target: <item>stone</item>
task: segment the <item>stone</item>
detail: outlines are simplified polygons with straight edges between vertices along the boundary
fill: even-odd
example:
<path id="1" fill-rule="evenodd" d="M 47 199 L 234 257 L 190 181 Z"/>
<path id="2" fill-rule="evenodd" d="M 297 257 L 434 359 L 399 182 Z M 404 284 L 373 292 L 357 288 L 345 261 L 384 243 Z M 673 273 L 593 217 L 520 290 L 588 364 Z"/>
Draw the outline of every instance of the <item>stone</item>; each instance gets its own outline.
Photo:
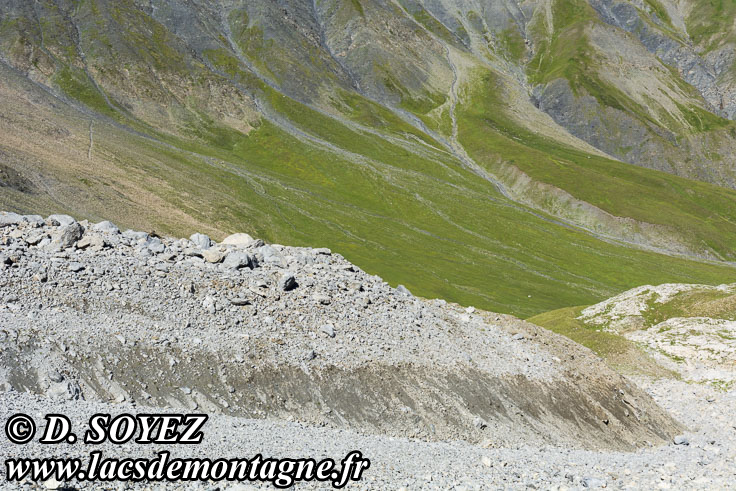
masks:
<path id="1" fill-rule="evenodd" d="M 54 490 L 61 488 L 62 484 L 62 483 L 56 480 L 56 479 L 52 477 L 43 482 L 43 485 L 45 489 Z"/>
<path id="2" fill-rule="evenodd" d="M 525 337 L 524 335 L 520 333 L 517 333 L 512 336 L 512 339 L 516 341 L 520 341 L 525 339 Z"/>
<path id="3" fill-rule="evenodd" d="M 688 446 L 689 444 L 689 440 L 683 435 L 678 435 L 674 437 L 673 441 L 675 445 L 679 445 Z"/>
<path id="4" fill-rule="evenodd" d="M 334 327 L 332 324 L 325 324 L 321 326 L 320 331 L 321 332 L 331 338 L 334 338 L 336 334 Z"/>
<path id="5" fill-rule="evenodd" d="M 202 256 L 206 262 L 211 263 L 218 263 L 222 261 L 225 257 L 223 253 L 215 249 L 211 248 L 203 251 Z"/>
<path id="6" fill-rule="evenodd" d="M 410 291 L 403 285 L 402 286 L 401 284 L 396 287 L 396 291 L 401 294 L 403 295 L 410 296 L 412 295 Z"/>
<path id="7" fill-rule="evenodd" d="M 54 233 L 51 245 L 61 250 L 69 248 L 75 245 L 82 236 L 83 232 L 82 226 L 76 222 L 71 223 L 71 224 L 63 226 L 55 233 Z"/>
<path id="8" fill-rule="evenodd" d="M 235 233 L 225 238 L 222 242 L 223 245 L 227 245 L 236 246 L 246 247 L 253 243 L 254 241 L 253 237 L 246 233 Z"/>
<path id="9" fill-rule="evenodd" d="M 47 237 L 47 234 L 43 232 L 38 231 L 34 231 L 34 232 L 28 234 L 28 235 L 25 239 L 26 243 L 30 245 L 38 245 L 41 241 Z"/>
<path id="10" fill-rule="evenodd" d="M 212 241 L 209 236 L 200 233 L 196 233 L 191 235 L 189 239 L 192 243 L 194 243 L 197 248 L 204 250 L 209 249 L 213 245 Z"/>
<path id="11" fill-rule="evenodd" d="M 39 215 L 24 215 L 23 217 L 24 221 L 25 221 L 34 227 L 40 227 L 44 225 L 45 224 L 45 220 Z"/>
<path id="12" fill-rule="evenodd" d="M 71 262 L 68 267 L 69 271 L 74 272 L 78 272 L 86 268 L 79 262 Z"/>
<path id="13" fill-rule="evenodd" d="M 259 248 L 258 248 L 257 252 L 262 259 L 264 264 L 271 264 L 278 267 L 285 267 L 285 263 L 281 253 L 277 251 L 273 246 L 265 245 Z"/>
<path id="14" fill-rule="evenodd" d="M 52 370 L 47 373 L 49 380 L 50 380 L 55 383 L 59 383 L 63 381 L 65 379 L 64 378 L 59 372 L 55 370 Z"/>
<path id="15" fill-rule="evenodd" d="M 490 467 L 492 466 L 492 462 L 490 458 L 488 456 L 484 456 L 483 458 L 482 456 L 481 463 L 486 467 Z"/>
<path id="16" fill-rule="evenodd" d="M 139 231 L 127 230 L 122 233 L 123 237 L 135 241 L 142 240 L 146 241 L 149 239 L 149 235 L 145 232 Z"/>
<path id="17" fill-rule="evenodd" d="M 242 252 L 229 252 L 223 262 L 223 266 L 230 269 L 239 269 L 245 267 L 252 267 L 252 259 L 250 255 L 246 253 Z"/>
<path id="18" fill-rule="evenodd" d="M 85 234 L 77 243 L 76 246 L 79 249 L 84 249 L 88 247 L 99 250 L 105 247 L 106 243 L 103 238 L 98 235 Z"/>
<path id="19" fill-rule="evenodd" d="M 479 417 L 475 417 L 473 421 L 473 425 L 477 428 L 481 430 L 485 430 L 488 426 L 486 421 Z"/>
<path id="20" fill-rule="evenodd" d="M 199 258 L 203 257 L 202 255 L 202 251 L 198 249 L 190 247 L 189 248 L 185 248 L 182 252 L 183 255 L 189 257 L 199 257 Z"/>
<path id="21" fill-rule="evenodd" d="M 238 297 L 234 298 L 230 298 L 229 300 L 232 305 L 239 306 L 243 306 L 250 305 L 251 301 L 249 299 L 242 297 Z"/>
<path id="22" fill-rule="evenodd" d="M 13 225 L 18 225 L 24 221 L 22 216 L 16 213 L 10 212 L 2 212 L 0 215 L 0 227 L 3 227 Z"/>
<path id="23" fill-rule="evenodd" d="M 287 272 L 282 275 L 279 281 L 279 288 L 285 291 L 289 291 L 295 289 L 298 285 L 298 284 L 293 273 Z"/>
<path id="24" fill-rule="evenodd" d="M 312 296 L 313 300 L 318 303 L 322 305 L 328 305 L 332 302 L 331 301 L 330 297 L 325 294 L 319 293 Z"/>
<path id="25" fill-rule="evenodd" d="M 95 231 L 104 233 L 113 234 L 119 234 L 120 232 L 119 228 L 116 225 L 109 221 L 103 221 L 92 225 L 91 229 Z"/>
<path id="26" fill-rule="evenodd" d="M 159 254 L 165 252 L 165 246 L 160 239 L 154 237 L 149 239 L 147 243 L 147 247 L 150 252 L 154 254 Z"/>
<path id="27" fill-rule="evenodd" d="M 328 256 L 332 254 L 330 249 L 326 248 L 317 248 L 313 250 L 313 253 L 317 255 L 326 255 Z"/>
<path id="28" fill-rule="evenodd" d="M 48 217 L 46 221 L 53 225 L 58 226 L 62 226 L 62 227 L 70 225 L 77 222 L 74 218 L 68 215 L 60 214 L 53 214 Z"/>
<path id="29" fill-rule="evenodd" d="M 213 314 L 217 312 L 217 308 L 215 299 L 211 296 L 207 296 L 204 300 L 202 305 L 203 307 L 208 313 Z"/>

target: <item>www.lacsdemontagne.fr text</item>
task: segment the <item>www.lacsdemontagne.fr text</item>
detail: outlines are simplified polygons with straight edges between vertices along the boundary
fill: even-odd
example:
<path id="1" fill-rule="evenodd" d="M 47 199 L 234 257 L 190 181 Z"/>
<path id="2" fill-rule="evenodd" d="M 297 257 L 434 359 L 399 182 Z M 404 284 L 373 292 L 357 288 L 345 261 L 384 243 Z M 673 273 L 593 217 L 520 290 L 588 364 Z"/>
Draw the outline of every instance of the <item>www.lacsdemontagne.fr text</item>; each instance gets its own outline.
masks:
<path id="1" fill-rule="evenodd" d="M 333 459 L 316 460 L 311 458 L 297 459 L 282 459 L 264 458 L 260 454 L 248 459 L 226 459 L 172 458 L 169 451 L 161 451 L 155 459 L 115 458 L 105 459 L 101 451 L 92 451 L 86 465 L 78 458 L 9 459 L 5 461 L 7 481 L 27 480 L 44 481 L 53 478 L 60 482 L 77 481 L 122 482 L 190 482 L 194 481 L 269 482 L 280 488 L 291 487 L 294 483 L 314 481 L 329 482 L 334 488 L 343 488 L 348 482 L 360 480 L 363 471 L 369 468 L 371 462 L 358 451 L 349 452 L 338 465 Z"/>

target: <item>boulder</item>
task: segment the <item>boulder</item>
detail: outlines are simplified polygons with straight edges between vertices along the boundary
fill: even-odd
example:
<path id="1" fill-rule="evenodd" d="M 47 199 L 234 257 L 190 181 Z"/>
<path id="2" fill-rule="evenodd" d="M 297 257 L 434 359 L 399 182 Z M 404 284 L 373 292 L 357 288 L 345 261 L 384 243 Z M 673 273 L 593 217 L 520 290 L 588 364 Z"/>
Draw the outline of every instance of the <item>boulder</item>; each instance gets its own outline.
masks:
<path id="1" fill-rule="evenodd" d="M 264 264 L 270 264 L 274 265 L 278 267 L 285 267 L 285 262 L 280 252 L 273 247 L 268 245 L 265 245 L 258 248 L 257 252 L 261 258 Z"/>
<path id="2" fill-rule="evenodd" d="M 229 236 L 225 238 L 222 242 L 223 245 L 227 245 L 236 246 L 246 247 L 253 243 L 254 239 L 249 234 L 243 233 L 237 233 Z"/>
<path id="3" fill-rule="evenodd" d="M 197 247 L 203 250 L 209 249 L 213 244 L 213 243 L 209 236 L 200 233 L 196 233 L 191 235 L 189 240 Z"/>
<path id="4" fill-rule="evenodd" d="M 68 215 L 60 214 L 53 214 L 48 217 L 47 220 L 51 225 L 60 226 L 67 226 L 73 224 L 71 223 L 76 223 L 76 220 L 72 217 Z"/>
<path id="5" fill-rule="evenodd" d="M 202 257 L 209 263 L 218 263 L 222 261 L 224 257 L 224 254 L 218 250 L 212 248 L 202 251 Z"/>
<path id="6" fill-rule="evenodd" d="M 252 267 L 252 259 L 250 255 L 246 253 L 242 252 L 229 252 L 223 262 L 223 266 L 230 269 L 239 269 L 245 267 Z"/>
<path id="7" fill-rule="evenodd" d="M 116 225 L 109 221 L 102 221 L 91 226 L 92 230 L 99 232 L 111 234 L 119 234 L 120 232 L 119 228 Z"/>
<path id="8" fill-rule="evenodd" d="M 16 213 L 10 212 L 2 212 L 0 215 L 0 227 L 3 227 L 13 225 L 18 225 L 24 221 L 22 216 Z"/>
<path id="9" fill-rule="evenodd" d="M 72 222 L 71 224 L 63 226 L 56 232 L 54 233 L 51 245 L 54 247 L 62 250 L 74 246 L 79 241 L 82 236 L 84 231 L 81 225 L 76 222 Z"/>
<path id="10" fill-rule="evenodd" d="M 279 281 L 279 288 L 285 291 L 289 291 L 295 289 L 298 285 L 296 281 L 295 277 L 293 273 L 287 272 L 282 275 Z"/>

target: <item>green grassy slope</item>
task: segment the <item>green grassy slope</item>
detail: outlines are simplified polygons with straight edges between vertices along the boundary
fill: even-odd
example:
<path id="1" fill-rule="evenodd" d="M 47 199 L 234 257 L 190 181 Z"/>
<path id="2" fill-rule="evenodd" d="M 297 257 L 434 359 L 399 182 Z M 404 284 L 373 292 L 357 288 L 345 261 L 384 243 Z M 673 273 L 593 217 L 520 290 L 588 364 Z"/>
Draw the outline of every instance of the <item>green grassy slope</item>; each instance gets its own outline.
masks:
<path id="1" fill-rule="evenodd" d="M 461 141 L 475 161 L 484 163 L 491 170 L 498 170 L 497 162 L 513 164 L 535 180 L 553 185 L 570 193 L 576 198 L 594 205 L 615 216 L 630 217 L 642 222 L 664 225 L 691 239 L 692 243 L 704 245 L 730 261 L 736 259 L 736 226 L 731 217 L 736 216 L 736 201 L 734 192 L 714 185 L 680 178 L 669 174 L 626 164 L 573 149 L 529 130 L 513 119 L 495 77 L 486 71 L 468 91 L 468 103 L 463 106 L 459 116 Z"/>
<path id="2" fill-rule="evenodd" d="M 196 23 L 196 51 L 187 25 L 176 25 L 177 34 L 130 2 L 81 2 L 73 15 L 81 36 L 77 48 L 62 52 L 65 37 L 48 35 L 61 29 L 49 25 L 20 30 L 7 18 L 0 20 L 0 49 L 18 73 L 0 66 L 4 107 L 0 109 L 0 150 L 37 185 L 33 193 L 0 186 L 0 207 L 33 213 L 69 212 L 79 217 L 114 220 L 122 225 L 187 236 L 202 229 L 217 238 L 242 230 L 272 242 L 330 248 L 395 285 L 402 282 L 417 295 L 442 298 L 480 308 L 528 316 L 567 306 L 592 303 L 643 283 L 685 282 L 716 283 L 736 281 L 736 268 L 663 255 L 605 241 L 553 217 L 505 198 L 486 180 L 471 172 L 441 136 L 424 129 L 418 120 L 432 120 L 431 112 L 444 105 L 444 124 L 449 126 L 449 94 L 434 98 L 438 87 L 452 80 L 434 80 L 425 92 L 411 88 L 427 73 L 403 81 L 400 76 L 407 67 L 393 67 L 390 94 L 418 94 L 426 104 L 412 104 L 409 96 L 394 101 L 352 88 L 343 75 L 331 75 L 315 83 L 319 70 L 339 70 L 338 55 L 321 52 L 316 40 L 296 29 L 281 46 L 273 40 L 278 26 L 260 30 L 243 8 L 230 16 L 242 53 L 228 43 L 218 17 L 209 17 L 204 3 Z M 511 117 L 490 71 L 455 89 L 464 92 L 456 109 L 460 142 L 480 166 L 495 172 L 499 161 L 514 164 L 537 181 L 548 183 L 613 214 L 667 227 L 728 259 L 733 259 L 736 232 L 730 218 L 735 215 L 736 192 L 601 158 L 540 136 Z M 411 36 L 405 19 L 380 34 L 388 39 L 394 27 Z M 366 2 L 362 14 L 352 7 L 352 23 L 374 12 Z M 259 49 L 278 55 L 277 66 L 268 66 L 269 58 L 259 59 Z M 431 48 L 435 62 L 446 54 L 439 44 Z M 301 71 L 308 96 L 299 97 Z M 288 91 L 277 83 L 290 78 Z M 31 32 L 21 41 L 14 33 Z M 26 78 L 35 62 L 40 68 Z"/>

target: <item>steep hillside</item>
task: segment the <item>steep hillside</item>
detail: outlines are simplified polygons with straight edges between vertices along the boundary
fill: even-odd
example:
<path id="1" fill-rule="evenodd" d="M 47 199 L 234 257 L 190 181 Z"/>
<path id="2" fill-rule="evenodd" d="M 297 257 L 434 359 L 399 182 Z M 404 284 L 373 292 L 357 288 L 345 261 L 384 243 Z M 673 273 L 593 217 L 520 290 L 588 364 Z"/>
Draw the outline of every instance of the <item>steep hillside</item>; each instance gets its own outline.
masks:
<path id="1" fill-rule="evenodd" d="M 733 178 L 734 134 L 729 30 L 704 25 L 696 5 L 642 4 L 610 5 L 576 2 L 508 2 L 256 1 L 27 1 L 1 0 L 0 13 L 0 206 L 17 211 L 65 211 L 80 218 L 110 218 L 128 226 L 185 235 L 198 228 L 220 237 L 241 228 L 272 241 L 333 248 L 368 271 L 407 285 L 415 293 L 522 315 L 593 302 L 642 283 L 736 281 L 736 270 L 726 264 L 736 256 L 736 195 Z M 663 55 L 671 40 L 684 54 Z M 696 78 L 697 67 L 716 76 Z"/>

